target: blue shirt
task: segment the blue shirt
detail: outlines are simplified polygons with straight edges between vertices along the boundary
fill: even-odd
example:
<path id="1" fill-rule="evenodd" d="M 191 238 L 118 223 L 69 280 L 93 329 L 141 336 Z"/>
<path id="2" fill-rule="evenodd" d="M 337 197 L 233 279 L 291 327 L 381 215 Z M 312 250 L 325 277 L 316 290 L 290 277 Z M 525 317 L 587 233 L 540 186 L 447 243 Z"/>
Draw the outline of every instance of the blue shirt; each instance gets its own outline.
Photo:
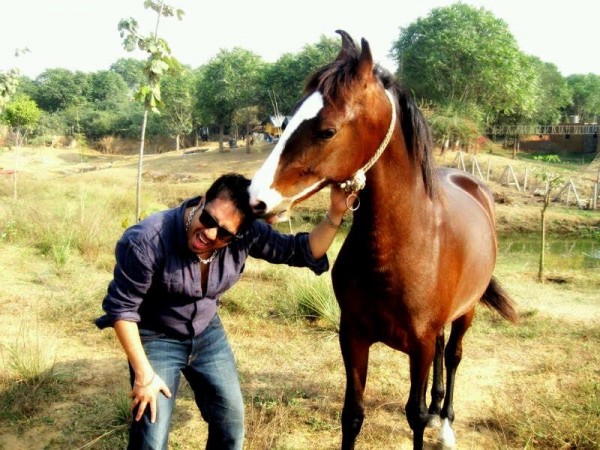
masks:
<path id="1" fill-rule="evenodd" d="M 195 336 L 202 332 L 216 313 L 221 295 L 236 283 L 244 270 L 246 259 L 250 256 L 278 264 L 300 267 L 307 267 L 318 275 L 329 269 L 329 263 L 326 255 L 318 260 L 313 257 L 308 244 L 308 234 L 286 235 L 278 232 L 264 222 L 256 220 L 227 246 L 219 250 L 209 269 L 206 292 L 202 292 L 199 259 L 188 247 L 183 215 L 187 207 L 198 204 L 202 198 L 196 197 L 185 202 L 179 207 L 157 213 L 127 229 L 117 243 L 115 252 L 116 260 L 113 279 L 110 283 L 102 305 L 106 314 L 96 319 L 96 325 L 102 329 L 114 325 L 115 321 L 122 320 L 137 322 L 140 328 L 152 330 L 177 339 L 184 339 Z"/>

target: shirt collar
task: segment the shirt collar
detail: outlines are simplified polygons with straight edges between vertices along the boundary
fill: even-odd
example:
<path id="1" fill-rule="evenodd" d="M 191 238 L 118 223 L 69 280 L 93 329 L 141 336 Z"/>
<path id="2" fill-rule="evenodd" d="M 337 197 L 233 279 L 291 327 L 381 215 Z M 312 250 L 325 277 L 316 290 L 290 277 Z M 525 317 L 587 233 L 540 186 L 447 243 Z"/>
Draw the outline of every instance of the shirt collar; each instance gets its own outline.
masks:
<path id="1" fill-rule="evenodd" d="M 185 214 L 187 208 L 198 205 L 202 201 L 202 196 L 199 196 L 186 200 L 178 207 L 177 214 L 177 218 L 175 227 L 175 231 L 177 246 L 191 254 L 194 254 L 189 249 L 187 239 L 187 234 L 184 223 L 187 218 Z"/>

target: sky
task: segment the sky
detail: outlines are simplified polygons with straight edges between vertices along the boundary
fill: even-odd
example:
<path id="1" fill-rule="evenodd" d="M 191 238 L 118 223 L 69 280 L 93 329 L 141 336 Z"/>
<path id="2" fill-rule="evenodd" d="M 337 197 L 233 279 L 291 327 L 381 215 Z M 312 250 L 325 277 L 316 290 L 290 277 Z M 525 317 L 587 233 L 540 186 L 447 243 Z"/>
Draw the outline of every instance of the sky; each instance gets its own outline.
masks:
<path id="1" fill-rule="evenodd" d="M 159 33 L 169 44 L 173 54 L 180 62 L 194 68 L 206 63 L 223 49 L 239 47 L 252 51 L 268 62 L 275 62 L 283 53 L 297 53 L 307 44 L 316 44 L 322 35 L 337 39 L 336 29 L 346 30 L 358 42 L 362 37 L 369 41 L 374 59 L 389 70 L 396 71 L 396 63 L 387 57 L 402 28 L 429 14 L 432 9 L 457 3 L 449 0 L 303 0 L 292 2 L 284 0 L 166 0 L 167 4 L 183 10 L 185 15 L 182 21 L 172 18 L 161 18 Z M 48 68 L 64 68 L 74 71 L 93 72 L 109 69 L 111 64 L 123 57 L 147 58 L 143 52 L 128 53 L 124 50 L 117 28 L 120 19 L 132 17 L 139 21 L 141 34 L 148 35 L 155 30 L 156 13 L 143 7 L 143 0 L 0 0 L 0 71 L 15 68 L 33 79 Z M 596 0 L 573 0 L 557 3 L 546 0 L 463 0 L 462 3 L 484 8 L 506 22 L 522 51 L 556 65 L 563 76 L 574 74 L 593 73 L 600 75 L 600 59 L 598 55 L 600 2 Z M 15 50 L 27 47 L 30 51 L 15 58 Z"/>

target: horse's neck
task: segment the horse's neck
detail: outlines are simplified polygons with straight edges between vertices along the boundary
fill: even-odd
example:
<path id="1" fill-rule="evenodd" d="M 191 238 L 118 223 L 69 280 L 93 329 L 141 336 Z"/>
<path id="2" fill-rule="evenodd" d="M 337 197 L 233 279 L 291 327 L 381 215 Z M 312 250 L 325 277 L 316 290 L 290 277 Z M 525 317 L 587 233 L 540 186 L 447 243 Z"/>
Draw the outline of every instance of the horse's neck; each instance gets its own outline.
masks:
<path id="1" fill-rule="evenodd" d="M 361 205 L 355 214 L 355 220 L 359 226 L 373 233 L 385 233 L 387 229 L 392 229 L 395 234 L 407 234 L 413 231 L 415 227 L 427 222 L 430 211 L 427 206 L 430 202 L 422 178 L 421 169 L 410 160 L 404 147 L 390 144 L 378 161 L 367 174 L 367 184 L 365 189 L 361 194 Z"/>

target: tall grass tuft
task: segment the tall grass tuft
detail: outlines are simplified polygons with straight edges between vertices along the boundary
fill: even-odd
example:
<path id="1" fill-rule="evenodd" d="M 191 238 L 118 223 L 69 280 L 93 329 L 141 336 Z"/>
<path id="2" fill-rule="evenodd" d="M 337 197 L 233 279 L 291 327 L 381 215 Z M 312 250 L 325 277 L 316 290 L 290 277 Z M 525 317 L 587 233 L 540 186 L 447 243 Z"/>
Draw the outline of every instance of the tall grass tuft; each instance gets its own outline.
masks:
<path id="1" fill-rule="evenodd" d="M 66 378 L 57 372 L 55 367 L 56 355 L 55 347 L 45 338 L 32 332 L 23 326 L 15 341 L 2 347 L 3 365 L 8 370 L 4 374 L 1 381 L 4 389 L 0 398 L 0 416 L 10 419 L 17 419 L 29 417 L 35 414 L 47 403 L 55 398 L 58 394 L 58 384 Z"/>
<path id="2" fill-rule="evenodd" d="M 323 328 L 337 332 L 339 332 L 340 314 L 339 306 L 333 292 L 330 276 L 324 276 L 316 277 L 311 274 L 303 274 L 299 278 L 293 289 L 293 296 L 297 302 L 297 310 L 299 315 L 311 321 L 318 321 Z"/>
<path id="3" fill-rule="evenodd" d="M 55 366 L 56 351 L 53 345 L 48 343 L 47 339 L 34 334 L 23 326 L 17 338 L 13 343 L 5 345 L 4 353 L 5 365 L 8 368 L 11 375 L 16 381 L 27 384 L 32 388 L 41 385 L 54 378 L 55 374 L 54 370 Z"/>

